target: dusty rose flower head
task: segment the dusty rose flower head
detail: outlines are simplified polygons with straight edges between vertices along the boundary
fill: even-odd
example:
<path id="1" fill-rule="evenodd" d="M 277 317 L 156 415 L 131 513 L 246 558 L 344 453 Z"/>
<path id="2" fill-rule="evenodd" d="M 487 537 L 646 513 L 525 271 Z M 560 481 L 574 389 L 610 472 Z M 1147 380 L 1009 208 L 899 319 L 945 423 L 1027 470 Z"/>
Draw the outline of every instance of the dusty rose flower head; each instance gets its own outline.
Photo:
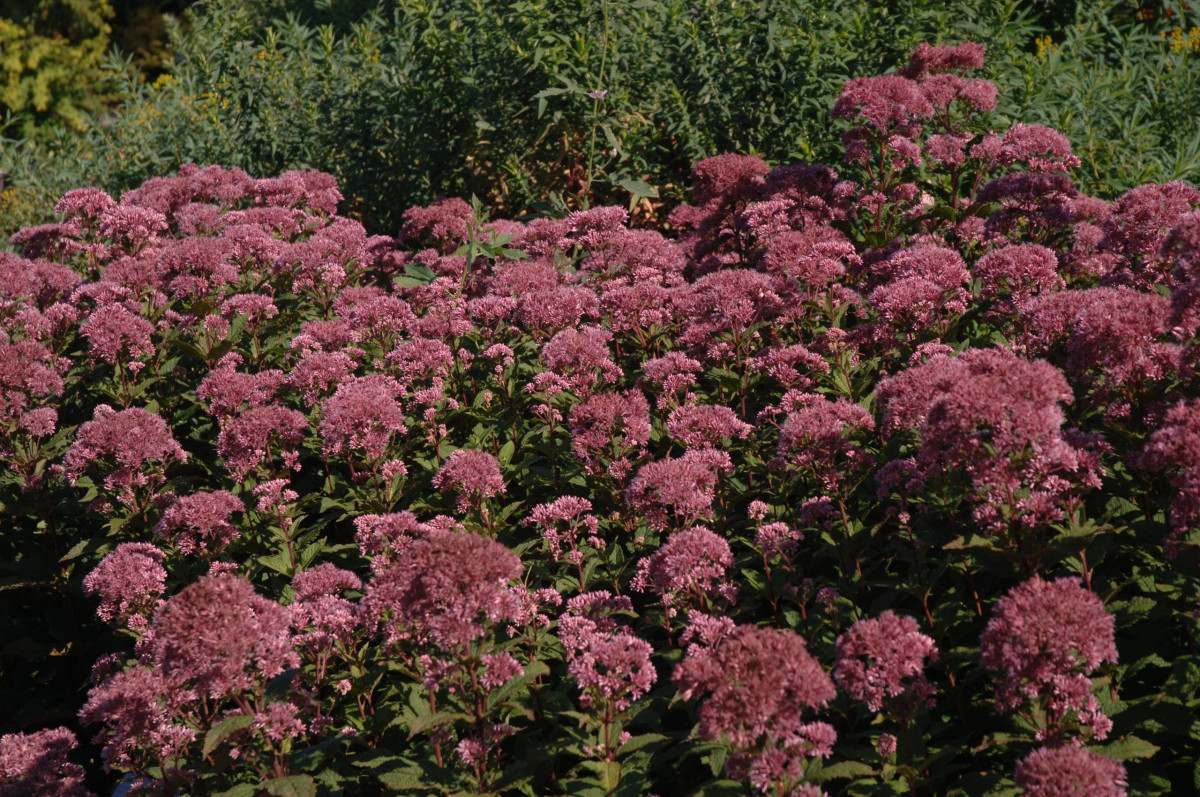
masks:
<path id="1" fill-rule="evenodd" d="M 580 536 L 586 537 L 588 544 L 599 551 L 607 547 L 604 539 L 599 536 L 599 519 L 591 513 L 592 504 L 589 500 L 573 496 L 562 496 L 554 501 L 537 505 L 531 511 L 529 521 L 539 526 L 552 556 L 555 561 L 568 561 L 576 566 L 582 562 L 583 554 L 577 549 Z M 565 529 L 560 527 L 565 523 Z"/>
<path id="2" fill-rule="evenodd" d="M 327 399 L 322 406 L 323 416 L 320 425 L 320 432 L 324 440 L 324 450 L 327 456 L 339 455 L 350 449 L 362 450 L 370 460 L 377 460 L 383 457 L 394 433 L 403 434 L 407 431 L 404 409 L 398 399 L 402 392 L 401 386 L 393 378 L 379 374 L 355 378 L 342 384 L 331 398 Z"/>
<path id="3" fill-rule="evenodd" d="M 228 491 L 218 490 L 210 492 L 200 492 L 183 496 L 168 508 L 154 528 L 156 536 L 171 538 L 177 549 L 185 555 L 200 552 L 207 557 L 216 556 L 233 540 L 240 536 L 238 531 L 229 520 L 234 512 L 243 512 L 245 508 L 241 500 Z"/>
<path id="4" fill-rule="evenodd" d="M 354 573 L 337 567 L 331 563 L 324 563 L 294 576 L 291 585 L 296 594 L 294 602 L 288 607 L 293 628 L 301 630 L 300 641 L 310 652 L 328 651 L 337 641 L 348 642 L 361 620 L 354 603 L 342 596 L 342 591 L 362 589 L 362 582 Z"/>
<path id="5" fill-rule="evenodd" d="M 1074 396 L 1062 373 L 1044 361 L 1026 361 L 1005 349 L 971 349 L 955 358 L 936 355 L 927 362 L 881 381 L 876 396 L 885 408 L 884 429 L 920 428 L 921 446 L 917 459 L 925 477 L 953 471 L 965 473 L 977 491 L 975 520 L 992 531 L 1003 531 L 1011 520 L 1027 528 L 1039 528 L 1062 515 L 1055 502 L 1042 501 L 1040 497 L 1069 495 L 1071 491 L 1099 485 L 1097 455 L 1074 445 L 1062 428 L 1064 417 L 1060 404 L 1072 401 Z M 1010 497 L 1017 498 L 1009 519 L 1002 517 L 1001 510 Z M 999 394 L 1010 398 L 1005 402 L 994 401 Z"/>
<path id="6" fill-rule="evenodd" d="M 0 797 L 93 797 L 93 793 L 84 787 L 85 772 L 83 767 L 68 760 L 68 754 L 79 745 L 74 733 L 67 728 L 60 727 L 31 733 L 12 733 L 0 737 Z"/>
<path id="7" fill-rule="evenodd" d="M 265 471 L 267 475 L 275 475 L 290 469 L 298 468 L 299 449 L 309 430 L 309 421 L 302 413 L 276 404 L 268 404 L 243 411 L 224 423 L 217 442 L 218 454 L 224 458 L 226 467 L 239 483 L 249 474 L 256 471 Z M 271 464 L 269 468 L 261 468 L 265 459 Z"/>
<path id="8" fill-rule="evenodd" d="M 602 712 L 607 708 L 623 712 L 637 699 L 647 692 L 658 677 L 651 660 L 653 650 L 651 646 L 617 623 L 614 613 L 632 613 L 632 605 L 628 598 L 611 596 L 606 590 L 580 594 L 568 602 L 567 612 L 560 617 L 558 627 L 568 664 L 568 673 L 577 683 L 581 691 L 581 702 L 585 709 L 597 706 Z"/>
<path id="9" fill-rule="evenodd" d="M 790 466 L 813 475 L 829 490 L 835 490 L 847 472 L 847 465 L 853 470 L 859 470 L 871 463 L 871 458 L 860 445 L 851 440 L 854 435 L 875 430 L 874 418 L 866 409 L 842 397 L 832 401 L 814 395 L 795 411 L 789 414 L 780 430 L 778 457 Z"/>
<path id="10" fill-rule="evenodd" d="M 449 254 L 467 239 L 469 226 L 475 223 L 474 213 L 470 204 L 461 198 L 438 199 L 428 207 L 411 207 L 403 213 L 404 222 L 398 237 L 401 242 L 427 241 L 437 247 L 439 251 Z"/>
<path id="11" fill-rule="evenodd" d="M 683 661 L 675 669 L 672 678 L 684 700 L 701 699 L 699 730 L 700 738 L 710 741 L 727 739 L 734 753 L 726 767 L 732 776 L 746 778 L 764 755 L 770 760 L 781 752 L 794 761 L 784 764 L 788 770 L 799 766 L 805 758 L 830 755 L 837 733 L 826 723 L 806 720 L 807 711 L 823 707 L 837 695 L 832 681 L 807 649 L 803 638 L 791 631 L 742 625 L 729 627 L 706 644 L 691 644 Z"/>
<path id="12" fill-rule="evenodd" d="M 914 707 L 931 703 L 934 690 L 925 677 L 923 671 L 926 660 L 937 660 L 937 647 L 931 638 L 919 632 L 917 623 L 913 618 L 896 615 L 889 610 L 877 617 L 858 621 L 836 641 L 837 663 L 833 673 L 834 681 L 853 698 L 865 702 L 871 711 L 880 711 L 885 702 L 909 699 Z"/>
<path id="13" fill-rule="evenodd" d="M 394 367 L 398 381 L 407 388 L 411 388 L 414 384 L 421 385 L 431 384 L 434 379 L 447 377 L 454 362 L 454 354 L 451 348 L 443 341 L 426 338 L 415 338 L 399 343 L 386 357 L 387 363 Z"/>
<path id="14" fill-rule="evenodd" d="M 356 369 L 356 362 L 344 351 L 329 352 L 311 349 L 304 353 L 286 377 L 285 385 L 299 392 L 306 406 L 312 407 L 332 394 Z"/>
<path id="15" fill-rule="evenodd" d="M 753 430 L 752 426 L 740 420 L 731 408 L 721 405 L 705 405 L 689 404 L 677 408 L 671 412 L 667 422 L 667 430 L 671 437 L 689 448 L 721 447 L 723 441 L 727 439 L 746 439 Z"/>
<path id="16" fill-rule="evenodd" d="M 696 375 L 703 370 L 702 364 L 697 360 L 688 357 L 681 352 L 671 351 L 660 357 L 649 359 L 642 364 L 642 373 L 641 384 L 650 388 L 656 394 L 659 408 L 679 405 L 688 401 L 688 392 L 696 381 Z"/>
<path id="17" fill-rule="evenodd" d="M 786 276 L 796 280 L 806 288 L 810 297 L 814 296 L 814 291 L 825 287 L 861 265 L 861 260 L 852 243 L 842 232 L 831 227 L 815 226 L 798 231 L 792 230 L 784 231 L 772 238 L 763 256 L 763 263 L 768 271 Z"/>
<path id="18" fill-rule="evenodd" d="M 1014 779 L 1026 797 L 1126 797 L 1126 775 L 1124 766 L 1118 761 L 1093 753 L 1082 746 L 1068 744 L 1063 746 L 1038 748 L 1017 764 Z"/>
<path id="19" fill-rule="evenodd" d="M 725 269 L 705 276 L 693 283 L 691 296 L 680 296 L 680 302 L 686 302 L 688 319 L 679 338 L 679 343 L 703 353 L 709 360 L 721 360 L 726 349 L 716 344 L 729 342 L 730 338 L 742 338 L 751 326 L 774 318 L 783 310 L 784 302 L 776 290 L 776 278 L 760 272 L 747 269 Z"/>
<path id="20" fill-rule="evenodd" d="M 1122 288 L 1102 287 L 1062 292 L 1035 297 L 1021 309 L 1021 319 L 1028 329 L 1026 340 L 1029 351 L 1036 353 L 1050 350 L 1058 343 L 1064 343 L 1067 352 L 1066 371 L 1085 377 L 1084 381 L 1095 389 L 1094 398 L 1102 400 L 1124 388 L 1135 389 L 1140 385 L 1154 382 L 1175 371 L 1180 363 L 1181 350 L 1176 345 L 1164 342 L 1170 310 L 1170 299 L 1155 293 Z"/>
<path id="21" fill-rule="evenodd" d="M 529 292 L 520 297 L 514 314 L 516 319 L 536 336 L 540 338 L 572 331 L 586 319 L 597 319 L 600 314 L 599 297 L 590 287 L 562 285 L 546 290 Z"/>
<path id="22" fill-rule="evenodd" d="M 292 645 L 288 611 L 282 606 L 258 595 L 250 582 L 231 573 L 202 577 L 162 604 L 155 614 L 151 630 L 152 639 L 146 657 L 171 684 L 193 684 L 200 694 L 216 698 L 262 686 L 265 681 L 300 663 Z"/>
<path id="23" fill-rule="evenodd" d="M 666 529 L 673 521 L 681 526 L 693 520 L 708 517 L 715 494 L 718 476 L 715 468 L 689 453 L 683 457 L 650 462 L 640 468 L 626 490 L 626 501 L 634 511 L 642 514 L 653 528 Z"/>
<path id="24" fill-rule="evenodd" d="M 521 606 L 508 584 L 523 571 L 520 558 L 501 544 L 480 535 L 431 529 L 427 534 L 411 543 L 405 555 L 370 581 L 360 605 L 364 620 L 373 627 L 381 630 L 388 644 L 410 640 L 417 644 L 430 642 L 448 650 L 457 650 L 485 634 L 485 626 L 512 620 Z"/>
<path id="25" fill-rule="evenodd" d="M 580 329 L 568 328 L 558 333 L 543 346 L 541 356 L 549 370 L 537 375 L 527 388 L 534 392 L 544 390 L 551 393 L 570 390 L 583 398 L 591 394 L 598 384 L 615 382 L 624 373 L 613 361 L 609 346 L 612 335 L 605 329 L 595 326 L 588 326 Z"/>
<path id="26" fill-rule="evenodd" d="M 910 54 L 908 63 L 900 73 L 907 77 L 917 79 L 933 74 L 962 72 L 983 67 L 986 50 L 985 45 L 967 41 L 957 46 L 943 45 L 936 46 L 925 42 L 918 45 Z"/>
<path id="27" fill-rule="evenodd" d="M 975 276 L 981 279 L 984 297 L 998 299 L 1007 299 L 1015 305 L 1020 305 L 1036 293 L 1062 288 L 1065 283 L 1058 273 L 1058 258 L 1052 250 L 1035 244 L 1018 244 L 995 249 L 980 259 L 973 269 Z"/>
<path id="28" fill-rule="evenodd" d="M 225 358 L 202 379 L 196 390 L 196 397 L 207 404 L 209 414 L 225 419 L 247 408 L 252 409 L 271 403 L 283 380 L 283 372 L 273 369 L 263 370 L 252 374 L 235 370 L 240 361 L 240 355 L 233 358 Z"/>
<path id="29" fill-rule="evenodd" d="M 1160 185 L 1146 184 L 1132 189 L 1113 202 L 1110 214 L 1099 224 L 1104 236 L 1099 246 L 1102 251 L 1114 253 L 1121 258 L 1109 281 L 1141 288 L 1149 288 L 1156 284 L 1171 285 L 1174 261 L 1160 257 L 1171 253 L 1171 249 L 1164 250 L 1169 234 L 1200 201 L 1200 190 L 1179 180 Z"/>
<path id="30" fill-rule="evenodd" d="M 155 347 L 152 342 L 154 327 L 152 323 L 130 311 L 121 304 L 107 304 L 95 310 L 80 327 L 80 333 L 89 340 L 89 357 L 92 362 L 102 361 L 110 364 L 127 363 L 154 355 Z"/>
<path id="31" fill-rule="evenodd" d="M 161 550 L 149 543 L 122 543 L 111 552 L 83 579 L 83 592 L 88 595 L 100 595 L 101 601 L 96 613 L 102 620 L 123 622 L 135 630 L 144 631 L 148 626 L 147 619 L 153 611 L 165 587 L 167 573 L 163 566 L 165 556 Z"/>
<path id="32" fill-rule="evenodd" d="M 576 405 L 569 414 L 568 425 L 571 432 L 573 453 L 582 461 L 588 473 L 607 472 L 619 480 L 623 479 L 634 461 L 638 460 L 649 441 L 651 430 L 648 402 L 643 394 L 635 390 L 622 393 L 613 392 L 597 393 Z"/>
<path id="33" fill-rule="evenodd" d="M 187 745 L 196 737 L 196 731 L 182 723 L 179 715 L 187 711 L 184 703 L 193 695 L 175 683 L 168 683 L 160 671 L 142 665 L 107 676 L 90 690 L 85 704 L 78 714 L 84 724 L 104 724 L 104 728 L 92 739 L 95 744 L 103 744 L 102 756 L 107 769 L 144 770 L 165 758 L 170 759 L 184 755 Z"/>
<path id="34" fill-rule="evenodd" d="M 0 342 L 0 414 L 10 417 L 17 417 L 39 398 L 61 395 L 64 387 L 63 379 L 59 372 L 64 362 L 59 360 L 42 344 L 30 341 L 21 341 L 14 343 Z"/>
<path id="35" fill-rule="evenodd" d="M 1004 166 L 1019 162 L 1025 162 L 1031 172 L 1065 172 L 1080 165 L 1080 159 L 1072 153 L 1070 142 L 1065 135 L 1052 128 L 1037 124 L 1018 123 L 1005 132 L 1001 140 L 997 160 Z"/>
<path id="36" fill-rule="evenodd" d="M 361 515 L 353 520 L 356 530 L 355 539 L 363 556 L 372 557 L 372 571 L 377 572 L 383 569 L 406 550 L 412 541 L 430 530 L 430 526 L 419 521 L 415 514 L 410 511 L 380 515 L 374 514 Z"/>
<path id="37" fill-rule="evenodd" d="M 1142 468 L 1154 473 L 1169 472 L 1172 484 L 1178 491 L 1171 501 L 1170 510 L 1171 533 L 1165 541 L 1168 556 L 1173 557 L 1178 553 L 1178 539 L 1189 529 L 1195 527 L 1200 519 L 1200 400 L 1182 400 L 1168 410 L 1160 427 L 1152 433 L 1137 461 Z"/>
<path id="38" fill-rule="evenodd" d="M 1163 240 L 1160 247 L 1159 256 L 1165 260 L 1175 262 L 1176 282 L 1190 282 L 1200 278 L 1200 210 L 1191 210 L 1179 217 L 1178 221 Z"/>
<path id="39" fill-rule="evenodd" d="M 457 506 L 460 512 L 467 512 L 473 507 L 479 507 L 484 500 L 505 493 L 505 486 L 499 462 L 493 455 L 483 451 L 460 449 L 452 452 L 433 479 L 433 486 L 439 490 L 458 492 Z"/>
<path id="40" fill-rule="evenodd" d="M 906 126 L 933 116 L 934 109 L 916 82 L 899 74 L 854 78 L 846 83 L 832 110 L 832 117 L 861 121 L 869 124 L 881 133 L 886 133 L 898 126 Z"/>
<path id="41" fill-rule="evenodd" d="M 142 487 L 155 489 L 164 481 L 161 472 L 172 461 L 186 461 L 187 454 L 173 437 L 165 421 L 159 416 L 140 408 L 130 408 L 118 411 L 107 405 L 98 405 L 92 419 L 78 429 L 76 439 L 64 457 L 63 468 L 69 480 L 73 482 L 85 473 L 104 473 L 104 488 L 119 493 L 123 501 L 132 502 L 134 489 Z"/>
<path id="42" fill-rule="evenodd" d="M 696 526 L 672 534 L 655 554 L 640 561 L 630 587 L 636 591 L 652 591 L 658 595 L 670 616 L 677 614 L 680 609 L 707 603 L 717 598 L 732 602 L 736 599 L 737 589 L 725 574 L 734 561 L 728 541 L 703 526 Z"/>
<path id="43" fill-rule="evenodd" d="M 264 321 L 278 315 L 278 309 L 271 297 L 261 294 L 249 293 L 231 296 L 222 303 L 219 311 L 222 316 L 230 320 L 240 316 L 245 317 L 247 328 L 254 330 L 258 329 Z"/>
<path id="44" fill-rule="evenodd" d="M 1061 578 L 1050 583 L 1035 576 L 1010 590 L 998 603 L 980 641 L 983 666 L 997 673 L 996 702 L 1001 710 L 1012 710 L 1031 700 L 1045 699 L 1047 716 L 1041 735 L 1054 738 L 1058 724 L 1068 712 L 1075 712 L 1082 724 L 1091 726 L 1095 738 L 1104 739 L 1112 723 L 1101 711 L 1095 697 L 1091 695 L 1088 674 L 1105 662 L 1116 663 L 1118 654 L 1114 638 L 1115 619 L 1096 595 L 1082 586 L 1079 578 Z"/>

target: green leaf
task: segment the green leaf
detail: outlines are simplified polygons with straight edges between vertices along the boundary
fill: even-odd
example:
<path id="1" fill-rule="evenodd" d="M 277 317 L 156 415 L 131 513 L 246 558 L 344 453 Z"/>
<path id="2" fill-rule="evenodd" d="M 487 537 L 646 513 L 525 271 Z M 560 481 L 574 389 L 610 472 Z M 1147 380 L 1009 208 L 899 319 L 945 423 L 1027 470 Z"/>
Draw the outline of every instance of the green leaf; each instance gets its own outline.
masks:
<path id="1" fill-rule="evenodd" d="M 92 537 L 84 540 L 73 546 L 59 561 L 61 564 L 78 558 L 86 553 L 93 553 L 98 552 L 107 547 L 106 542 L 101 538 Z"/>
<path id="2" fill-rule="evenodd" d="M 272 555 L 258 557 L 257 561 L 264 566 L 279 573 L 291 577 L 294 573 L 288 557 L 284 553 L 280 552 Z"/>
<path id="3" fill-rule="evenodd" d="M 227 717 L 207 731 L 202 749 L 202 755 L 206 757 L 216 750 L 219 745 L 234 733 L 250 726 L 254 720 L 254 715 L 244 714 Z"/>
<path id="4" fill-rule="evenodd" d="M 635 751 L 652 744 L 669 739 L 669 737 L 662 734 L 648 733 L 632 737 L 618 748 L 617 755 L 622 756 Z"/>
<path id="5" fill-rule="evenodd" d="M 621 767 L 617 761 L 585 761 L 584 765 L 595 772 L 598 778 L 601 788 L 606 792 L 610 793 L 618 787 L 620 781 Z"/>
<path id="6" fill-rule="evenodd" d="M 470 720 L 470 716 L 464 713 L 456 712 L 438 712 L 416 717 L 409 724 L 410 738 L 426 731 L 462 720 Z"/>
<path id="7" fill-rule="evenodd" d="M 258 786 L 244 783 L 235 786 L 227 790 L 214 794 L 213 797 L 255 797 L 258 793 Z"/>
<path id="8" fill-rule="evenodd" d="M 1118 761 L 1122 761 L 1152 757 L 1160 748 L 1152 743 L 1135 736 L 1131 735 L 1112 742 L 1102 747 L 1093 747 L 1092 749 L 1101 754 Z"/>
<path id="9" fill-rule="evenodd" d="M 869 776 L 874 774 L 873 768 L 861 762 L 848 760 L 822 767 L 816 776 L 820 783 L 829 780 L 843 778 L 852 778 Z"/>
<path id="10" fill-rule="evenodd" d="M 433 788 L 424 781 L 424 772 L 417 767 L 383 773 L 378 773 L 377 778 L 387 788 L 402 793 L 416 790 L 427 791 Z"/>
<path id="11" fill-rule="evenodd" d="M 308 775 L 292 775 L 266 781 L 261 784 L 266 793 L 278 797 L 317 797 L 317 787 L 312 777 Z"/>
<path id="12" fill-rule="evenodd" d="M 498 461 L 502 467 L 508 467 L 515 452 L 515 442 L 509 439 L 500 449 L 498 453 Z"/>
<path id="13" fill-rule="evenodd" d="M 658 198 L 659 194 L 656 188 L 641 180 L 628 178 L 616 181 L 618 186 L 628 191 L 636 198 Z"/>

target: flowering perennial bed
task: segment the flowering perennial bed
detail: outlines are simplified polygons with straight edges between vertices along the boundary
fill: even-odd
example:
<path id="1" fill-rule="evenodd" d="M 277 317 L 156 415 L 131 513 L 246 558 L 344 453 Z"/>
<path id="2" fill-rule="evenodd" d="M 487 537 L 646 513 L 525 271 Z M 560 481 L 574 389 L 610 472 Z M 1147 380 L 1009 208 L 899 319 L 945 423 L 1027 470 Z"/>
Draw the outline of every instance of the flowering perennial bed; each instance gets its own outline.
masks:
<path id="1" fill-rule="evenodd" d="M 453 198 L 408 211 L 398 237 L 372 236 L 336 211 L 340 196 L 331 177 L 308 171 L 263 180 L 213 166 L 153 179 L 117 200 L 93 188 L 70 191 L 56 207 L 62 222 L 19 232 L 20 255 L 0 255 L 0 456 L 4 462 L 6 591 L 59 594 L 90 642 L 61 658 L 104 647 L 63 728 L 34 715 L 0 741 L 0 795 L 77 795 L 125 772 L 150 794 L 307 795 L 343 793 L 792 794 L 1124 795 L 1188 790 L 1198 770 L 1197 527 L 1200 522 L 1200 191 L 1180 183 L 1141 186 L 1111 203 L 1079 194 L 1069 178 L 1078 161 L 1062 134 L 1031 124 L 994 131 L 995 87 L 968 74 L 983 63 L 982 46 L 919 47 L 902 73 L 849 81 L 832 114 L 844 121 L 849 180 L 821 165 L 769 166 L 753 156 L 723 155 L 695 164 L 693 199 L 670 216 L 677 238 L 629 226 L 625 209 L 607 206 L 529 222 L 486 219 L 481 208 Z M 9 615 L 10 636 L 44 621 Z"/>

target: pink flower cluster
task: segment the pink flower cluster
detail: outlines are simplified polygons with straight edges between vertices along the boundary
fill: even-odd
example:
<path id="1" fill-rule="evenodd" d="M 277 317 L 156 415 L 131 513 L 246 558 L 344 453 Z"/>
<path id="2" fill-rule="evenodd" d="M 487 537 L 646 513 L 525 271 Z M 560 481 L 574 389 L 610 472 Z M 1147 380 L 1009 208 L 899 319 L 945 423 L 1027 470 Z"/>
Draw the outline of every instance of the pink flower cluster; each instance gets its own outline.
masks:
<path id="1" fill-rule="evenodd" d="M 569 674 L 581 689 L 581 702 L 584 708 L 594 708 L 603 714 L 607 711 L 622 712 L 651 688 L 658 677 L 651 659 L 653 648 L 649 644 L 621 626 L 612 615 L 619 613 L 632 613 L 632 605 L 628 598 L 615 596 L 605 590 L 579 594 L 568 601 L 567 610 L 559 619 L 558 632 L 566 653 Z"/>
<path id="2" fill-rule="evenodd" d="M 635 591 L 654 591 L 667 609 L 668 616 L 674 616 L 683 608 L 708 608 L 707 604 L 718 597 L 731 603 L 736 600 L 737 589 L 725 574 L 734 561 L 728 541 L 700 525 L 671 534 L 655 554 L 639 562 L 631 587 Z"/>
<path id="3" fill-rule="evenodd" d="M 633 510 L 644 516 L 652 527 L 661 530 L 673 525 L 681 527 L 692 521 L 709 517 L 718 478 L 717 468 L 708 460 L 689 453 L 679 458 L 657 460 L 641 467 L 626 489 L 625 500 Z"/>
<path id="4" fill-rule="evenodd" d="M 583 552 L 578 548 L 581 535 L 594 550 L 605 550 L 606 541 L 599 534 L 599 519 L 591 513 L 592 503 L 587 499 L 574 496 L 563 496 L 550 503 L 539 504 L 531 510 L 529 521 L 539 526 L 554 561 L 566 561 L 579 566 L 583 560 Z M 560 529 L 560 524 L 565 524 L 566 529 Z"/>
<path id="5" fill-rule="evenodd" d="M 433 486 L 440 490 L 458 493 L 457 505 L 460 512 L 466 512 L 473 508 L 479 509 L 485 500 L 505 493 L 504 481 L 498 459 L 486 452 L 460 448 L 452 453 L 433 478 Z"/>
<path id="6" fill-rule="evenodd" d="M 802 636 L 788 630 L 729 625 L 688 648 L 686 656 L 671 676 L 684 700 L 701 700 L 698 729 L 702 739 L 713 741 L 727 739 L 734 751 L 726 766 L 732 777 L 748 777 L 758 761 L 760 766 L 770 762 L 774 780 L 798 780 L 805 758 L 830 755 L 837 734 L 830 724 L 805 719 L 805 712 L 826 706 L 837 694 L 832 681 L 809 651 Z"/>
<path id="7" fill-rule="evenodd" d="M 1092 752 L 1081 746 L 1068 744 L 1063 746 L 1038 748 L 1017 764 L 1014 779 L 1026 797 L 1127 797 L 1125 768 L 1120 762 Z"/>
<path id="8" fill-rule="evenodd" d="M 103 404 L 96 407 L 92 420 L 84 423 L 78 430 L 75 441 L 64 456 L 63 469 L 72 484 L 86 473 L 102 476 L 105 489 L 113 493 L 123 502 L 132 507 L 137 503 L 136 492 L 142 489 L 154 491 L 166 480 L 162 473 L 170 463 L 187 461 L 187 454 L 175 439 L 163 418 L 144 409 L 133 407 L 119 411 Z"/>
<path id="9" fill-rule="evenodd" d="M 409 545 L 405 554 L 369 582 L 360 605 L 364 620 L 372 627 L 382 630 L 386 643 L 410 642 L 417 643 L 430 642 L 449 651 L 461 651 L 469 643 L 485 634 L 485 624 L 493 625 L 514 619 L 520 605 L 508 584 L 522 572 L 521 559 L 499 543 L 475 533 L 432 530 Z"/>
<path id="10" fill-rule="evenodd" d="M 96 613 L 102 620 L 122 622 L 135 631 L 144 632 L 148 627 L 148 621 L 165 589 L 167 573 L 163 566 L 165 554 L 150 543 L 122 543 L 102 559 L 98 566 L 83 579 L 83 592 L 88 595 L 100 595 L 101 601 Z"/>
<path id="11" fill-rule="evenodd" d="M 926 479 L 937 474 L 964 473 L 976 491 L 975 519 L 992 533 L 1015 528 L 1037 528 L 1062 517 L 1061 498 L 1083 487 L 1099 486 L 1097 455 L 1074 444 L 1061 428 L 1065 417 L 1059 405 L 1073 400 L 1073 393 L 1062 373 L 1044 361 L 1027 361 L 1004 349 L 971 349 L 954 358 L 938 354 L 928 361 L 880 382 L 876 395 L 885 408 L 884 431 L 892 432 L 906 428 L 920 428 L 921 444 L 916 463 Z"/>
<path id="12" fill-rule="evenodd" d="M 67 755 L 78 746 L 77 738 L 68 728 L 59 727 L 28 734 L 22 733 L 7 734 L 0 738 L 0 797 L 93 797 L 93 793 L 84 786 L 85 772 L 83 767 L 70 761 Z"/>
<path id="13" fill-rule="evenodd" d="M 870 710 L 879 711 L 886 705 L 897 706 L 902 718 L 908 707 L 899 705 L 908 702 L 914 706 L 931 705 L 934 690 L 923 673 L 926 660 L 937 660 L 937 647 L 930 637 L 918 631 L 918 624 L 913 618 L 897 615 L 889 610 L 875 618 L 859 620 L 836 641 L 837 662 L 832 676 L 839 686 L 855 699 L 865 702 Z"/>
<path id="14" fill-rule="evenodd" d="M 1105 662 L 1116 663 L 1118 654 L 1114 638 L 1114 618 L 1096 595 L 1082 586 L 1078 578 L 1061 578 L 1051 583 L 1035 576 L 1010 590 L 997 604 L 980 641 L 982 665 L 997 673 L 996 704 L 1002 710 L 1013 710 L 1031 702 L 1042 701 L 1045 713 L 1038 736 L 1053 741 L 1061 739 L 1062 723 L 1071 713 L 1098 738 L 1104 739 L 1113 725 L 1091 693 L 1091 682 L 1087 675 Z"/>

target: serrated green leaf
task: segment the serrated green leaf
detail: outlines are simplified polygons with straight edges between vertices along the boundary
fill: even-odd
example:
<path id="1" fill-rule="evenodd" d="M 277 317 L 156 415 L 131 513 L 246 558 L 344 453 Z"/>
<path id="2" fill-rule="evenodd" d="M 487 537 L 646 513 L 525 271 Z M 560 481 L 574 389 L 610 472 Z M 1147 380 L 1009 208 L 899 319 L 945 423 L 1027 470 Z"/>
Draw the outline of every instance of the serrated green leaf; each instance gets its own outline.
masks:
<path id="1" fill-rule="evenodd" d="M 227 717 L 207 731 L 202 749 L 202 755 L 206 757 L 216 750 L 219 745 L 235 732 L 249 727 L 254 721 L 254 715 L 243 714 Z"/>
<path id="2" fill-rule="evenodd" d="M 409 727 L 410 738 L 426 731 L 462 720 L 470 720 L 470 716 L 460 712 L 438 712 L 416 717 L 410 722 Z"/>
<path id="3" fill-rule="evenodd" d="M 243 783 L 235 786 L 227 790 L 214 794 L 213 797 L 255 797 L 258 793 L 258 786 Z"/>
<path id="4" fill-rule="evenodd" d="M 1094 751 L 1118 761 L 1147 758 L 1152 757 L 1161 748 L 1136 736 L 1131 735 L 1099 747 L 1092 747 Z"/>
<path id="5" fill-rule="evenodd" d="M 636 198 L 658 198 L 659 194 L 656 188 L 639 179 L 621 179 L 617 181 L 617 185 L 629 192 Z"/>
<path id="6" fill-rule="evenodd" d="M 317 797 L 317 787 L 312 777 L 305 774 L 301 774 L 272 779 L 261 784 L 266 793 L 275 797 Z"/>
<path id="7" fill-rule="evenodd" d="M 848 760 L 821 767 L 816 778 L 821 782 L 834 779 L 864 777 L 874 775 L 874 769 L 868 765 L 861 762 Z"/>

